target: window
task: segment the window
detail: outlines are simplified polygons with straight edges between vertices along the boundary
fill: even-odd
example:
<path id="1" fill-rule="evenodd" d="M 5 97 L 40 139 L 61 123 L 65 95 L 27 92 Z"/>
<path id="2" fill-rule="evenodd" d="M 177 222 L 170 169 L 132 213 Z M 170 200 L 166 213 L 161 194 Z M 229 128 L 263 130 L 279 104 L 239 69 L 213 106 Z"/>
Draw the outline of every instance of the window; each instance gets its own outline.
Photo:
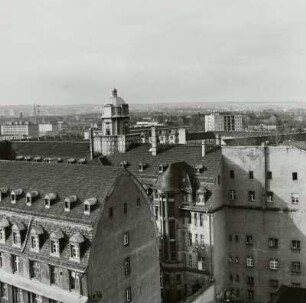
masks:
<path id="1" fill-rule="evenodd" d="M 254 174 L 253 171 L 249 171 L 249 179 L 253 179 L 254 178 Z"/>
<path id="2" fill-rule="evenodd" d="M 206 268 L 206 262 L 205 257 L 199 256 L 198 259 L 198 270 L 204 271 Z"/>
<path id="3" fill-rule="evenodd" d="M 201 248 L 204 248 L 204 235 L 201 234 L 200 237 L 200 244 Z"/>
<path id="4" fill-rule="evenodd" d="M 192 233 L 189 233 L 189 246 L 191 247 L 193 243 L 192 242 Z"/>
<path id="5" fill-rule="evenodd" d="M 0 243 L 4 244 L 6 239 L 5 228 L 0 228 Z"/>
<path id="6" fill-rule="evenodd" d="M 113 218 L 113 209 L 111 206 L 109 209 L 109 218 Z"/>
<path id="7" fill-rule="evenodd" d="M 231 243 L 232 240 L 232 235 L 230 234 L 228 238 Z"/>
<path id="8" fill-rule="evenodd" d="M 199 244 L 198 234 L 195 234 L 195 246 L 196 248 L 200 245 Z"/>
<path id="9" fill-rule="evenodd" d="M 1 298 L 6 299 L 8 299 L 8 288 L 6 283 L 0 282 L 0 292 Z"/>
<path id="10" fill-rule="evenodd" d="M 13 231 L 12 235 L 13 239 L 13 246 L 18 247 L 22 246 L 21 245 L 20 232 L 18 231 Z"/>
<path id="11" fill-rule="evenodd" d="M 230 170 L 230 178 L 233 178 L 231 179 L 235 178 L 235 175 L 234 170 Z"/>
<path id="12" fill-rule="evenodd" d="M 239 257 L 235 257 L 235 263 L 239 264 Z"/>
<path id="13" fill-rule="evenodd" d="M 231 273 L 229 277 L 231 282 L 232 280 L 233 282 L 233 275 Z"/>
<path id="14" fill-rule="evenodd" d="M 267 179 L 271 180 L 272 178 L 272 171 L 267 171 Z"/>
<path id="15" fill-rule="evenodd" d="M 123 245 L 126 246 L 129 244 L 129 232 L 125 232 L 123 238 Z"/>
<path id="16" fill-rule="evenodd" d="M 278 246 L 278 239 L 276 238 L 269 238 L 268 242 L 268 246 L 271 248 L 277 248 Z"/>
<path id="17" fill-rule="evenodd" d="M 124 203 L 124 214 L 127 214 L 127 203 Z"/>
<path id="18" fill-rule="evenodd" d="M 249 300 L 253 300 L 254 298 L 254 290 L 252 290 L 248 289 L 247 292 L 247 297 Z"/>
<path id="19" fill-rule="evenodd" d="M 299 194 L 295 193 L 292 193 L 291 196 L 291 203 L 294 204 L 298 204 L 299 202 Z"/>
<path id="20" fill-rule="evenodd" d="M 237 235 L 235 235 L 235 242 L 238 243 L 239 241 L 239 236 Z"/>
<path id="21" fill-rule="evenodd" d="M 75 290 L 76 288 L 77 275 L 75 271 L 70 271 L 69 278 L 70 276 L 70 288 L 71 290 Z"/>
<path id="22" fill-rule="evenodd" d="M 296 172 L 292 172 L 292 180 L 298 180 L 298 173 Z"/>
<path id="23" fill-rule="evenodd" d="M 57 240 L 51 240 L 50 246 L 51 254 L 54 255 L 59 256 L 59 241 Z"/>
<path id="24" fill-rule="evenodd" d="M 269 263 L 269 268 L 273 270 L 278 270 L 279 268 L 279 263 L 277 259 L 271 259 Z"/>
<path id="25" fill-rule="evenodd" d="M 201 213 L 200 212 L 199 219 L 200 226 L 203 226 L 203 214 Z"/>
<path id="26" fill-rule="evenodd" d="M 229 200 L 233 201 L 234 200 L 236 199 L 236 194 L 235 190 L 229 190 Z"/>
<path id="27" fill-rule="evenodd" d="M 132 300 L 131 287 L 129 287 L 125 289 L 125 302 L 131 302 Z"/>
<path id="28" fill-rule="evenodd" d="M 255 200 L 255 191 L 249 191 L 248 194 L 248 198 L 250 202 L 254 202 Z"/>
<path id="29" fill-rule="evenodd" d="M 130 258 L 128 257 L 127 256 L 124 260 L 124 270 L 125 276 L 129 276 L 130 274 Z"/>
<path id="30" fill-rule="evenodd" d="M 39 239 L 37 235 L 33 235 L 35 236 L 31 236 L 31 250 L 38 251 L 39 251 Z"/>
<path id="31" fill-rule="evenodd" d="M 247 276 L 247 280 L 246 283 L 251 286 L 255 285 L 254 284 L 254 277 L 251 276 Z"/>
<path id="32" fill-rule="evenodd" d="M 294 250 L 300 250 L 300 241 L 298 240 L 292 240 L 291 243 L 291 249 Z"/>
<path id="33" fill-rule="evenodd" d="M 19 265 L 20 259 L 19 261 L 19 256 L 13 255 L 12 256 L 12 265 L 13 273 L 18 272 L 19 272 Z"/>
<path id="34" fill-rule="evenodd" d="M 194 216 L 194 225 L 197 226 L 197 214 L 195 211 Z"/>
<path id="35" fill-rule="evenodd" d="M 191 212 L 188 212 L 187 217 L 188 215 L 188 224 L 191 224 L 192 219 L 191 218 Z"/>
<path id="36" fill-rule="evenodd" d="M 246 260 L 246 266 L 249 267 L 254 267 L 254 258 L 252 257 L 247 257 Z"/>
<path id="37" fill-rule="evenodd" d="M 253 236 L 251 235 L 246 235 L 246 245 L 251 246 L 253 245 Z"/>
<path id="38" fill-rule="evenodd" d="M 235 281 L 238 282 L 240 281 L 240 278 L 238 274 L 236 274 L 235 277 Z"/>
<path id="39" fill-rule="evenodd" d="M 58 283 L 58 268 L 54 266 L 50 266 L 50 280 L 51 284 L 57 285 Z"/>
<path id="40" fill-rule="evenodd" d="M 140 198 L 137 198 L 136 203 L 136 207 L 139 208 L 140 208 L 141 204 L 141 202 Z"/>
<path id="41" fill-rule="evenodd" d="M 279 281 L 274 279 L 270 279 L 269 281 L 269 285 L 271 288 L 275 288 L 275 289 L 279 287 Z"/>
<path id="42" fill-rule="evenodd" d="M 299 262 L 291 262 L 291 272 L 294 273 L 301 273 L 301 263 Z"/>
<path id="43" fill-rule="evenodd" d="M 193 255 L 189 255 L 189 267 L 192 268 L 193 267 L 192 256 Z"/>
<path id="44" fill-rule="evenodd" d="M 42 303 L 42 297 L 40 295 L 34 294 L 32 292 L 32 302 L 35 303 Z"/>
<path id="45" fill-rule="evenodd" d="M 74 259 L 78 259 L 80 258 L 79 249 L 79 244 L 75 243 L 70 243 L 70 258 Z"/>
<path id="46" fill-rule="evenodd" d="M 180 274 L 176 274 L 176 282 L 177 284 L 181 284 L 181 275 Z"/>
<path id="47" fill-rule="evenodd" d="M 3 267 L 3 254 L 4 253 L 0 252 L 0 267 Z"/>
<path id="48" fill-rule="evenodd" d="M 158 207 L 157 206 L 153 209 L 155 209 L 155 220 L 158 220 Z"/>
<path id="49" fill-rule="evenodd" d="M 292 282 L 291 286 L 293 287 L 300 288 L 301 287 L 301 283 L 298 283 Z"/>
<path id="50" fill-rule="evenodd" d="M 233 257 L 231 256 L 228 257 L 228 262 L 231 263 L 233 263 Z"/>
<path id="51" fill-rule="evenodd" d="M 272 203 L 274 200 L 273 192 L 269 191 L 268 193 L 267 191 L 267 202 Z"/>
<path id="52" fill-rule="evenodd" d="M 38 279 L 39 279 L 40 275 L 40 263 L 36 261 L 30 261 L 30 272 L 31 278 Z"/>

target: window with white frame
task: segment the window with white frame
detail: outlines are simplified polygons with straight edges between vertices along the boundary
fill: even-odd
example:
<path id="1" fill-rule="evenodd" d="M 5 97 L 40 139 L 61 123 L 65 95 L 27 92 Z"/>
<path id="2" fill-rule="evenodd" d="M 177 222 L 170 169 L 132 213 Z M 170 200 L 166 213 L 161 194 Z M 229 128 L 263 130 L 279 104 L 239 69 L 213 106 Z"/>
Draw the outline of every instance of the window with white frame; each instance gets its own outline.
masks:
<path id="1" fill-rule="evenodd" d="M 129 232 L 125 232 L 123 236 L 123 245 L 126 246 L 129 244 Z"/>
<path id="2" fill-rule="evenodd" d="M 301 246 L 300 244 L 300 240 L 292 240 L 291 243 L 291 249 L 294 250 L 300 250 Z"/>
<path id="3" fill-rule="evenodd" d="M 204 248 L 204 236 L 202 233 L 200 236 L 200 244 L 201 248 Z"/>
<path id="4" fill-rule="evenodd" d="M 271 203 L 274 202 L 274 197 L 273 192 L 269 191 L 268 193 L 267 191 L 267 202 Z"/>
<path id="5" fill-rule="evenodd" d="M 248 246 L 252 246 L 253 244 L 253 236 L 251 235 L 246 235 L 246 245 Z"/>
<path id="6" fill-rule="evenodd" d="M 269 263 L 269 268 L 273 270 L 275 270 L 279 269 L 279 261 L 276 259 L 271 259 Z"/>
<path id="7" fill-rule="evenodd" d="M 299 202 L 299 194 L 297 193 L 292 193 L 291 196 L 291 203 L 294 204 L 298 204 Z"/>
<path id="8" fill-rule="evenodd" d="M 246 266 L 249 267 L 254 267 L 254 258 L 252 257 L 247 257 L 246 260 Z"/>
<path id="9" fill-rule="evenodd" d="M 40 263 L 37 261 L 30 261 L 30 272 L 31 278 L 38 279 L 40 278 Z"/>
<path id="10" fill-rule="evenodd" d="M 129 276 L 130 274 L 130 258 L 128 257 L 127 256 L 124 260 L 124 270 L 125 276 Z"/>
<path id="11" fill-rule="evenodd" d="M 31 250 L 35 251 L 39 251 L 39 239 L 38 235 L 32 235 L 30 239 L 31 239 Z"/>
<path id="12" fill-rule="evenodd" d="M 77 243 L 70 243 L 70 257 L 73 259 L 78 259 L 79 257 L 79 244 Z"/>
<path id="13" fill-rule="evenodd" d="M 59 240 L 53 239 L 50 242 L 50 251 L 52 255 L 59 256 Z"/>
<path id="14" fill-rule="evenodd" d="M 70 290 L 74 290 L 76 289 L 77 279 L 77 273 L 75 271 L 71 271 L 69 272 L 69 276 L 70 282 L 69 280 L 70 286 Z"/>
<path id="15" fill-rule="evenodd" d="M 125 302 L 127 303 L 132 301 L 132 298 L 131 287 L 127 287 L 125 290 Z"/>
<path id="16" fill-rule="evenodd" d="M 0 282 L 0 292 L 1 298 L 6 299 L 7 301 L 8 297 L 8 287 L 6 283 Z"/>
<path id="17" fill-rule="evenodd" d="M 278 248 L 278 239 L 276 238 L 269 238 L 268 243 L 269 247 L 272 248 Z"/>
<path id="18" fill-rule="evenodd" d="M 200 245 L 199 244 L 198 234 L 195 234 L 195 246 L 196 248 Z"/>
<path id="19" fill-rule="evenodd" d="M 301 263 L 299 262 L 291 262 L 291 272 L 294 273 L 301 273 Z"/>
<path id="20" fill-rule="evenodd" d="M 198 259 L 198 270 L 205 271 L 206 269 L 206 262 L 205 257 L 201 256 L 199 256 Z"/>
<path id="21" fill-rule="evenodd" d="M 236 194 L 235 190 L 229 190 L 229 200 L 234 201 L 236 198 Z"/>
<path id="22" fill-rule="evenodd" d="M 20 232 L 18 231 L 13 231 L 12 235 L 13 241 L 13 246 L 16 247 L 20 247 L 21 245 L 21 241 Z"/>
<path id="23" fill-rule="evenodd" d="M 19 256 L 15 255 L 12 255 L 12 267 L 13 273 L 18 272 L 19 272 L 19 267 L 20 261 Z"/>
<path id="24" fill-rule="evenodd" d="M 249 191 L 248 194 L 248 198 L 250 202 L 255 202 L 256 198 L 255 200 L 255 191 Z"/>

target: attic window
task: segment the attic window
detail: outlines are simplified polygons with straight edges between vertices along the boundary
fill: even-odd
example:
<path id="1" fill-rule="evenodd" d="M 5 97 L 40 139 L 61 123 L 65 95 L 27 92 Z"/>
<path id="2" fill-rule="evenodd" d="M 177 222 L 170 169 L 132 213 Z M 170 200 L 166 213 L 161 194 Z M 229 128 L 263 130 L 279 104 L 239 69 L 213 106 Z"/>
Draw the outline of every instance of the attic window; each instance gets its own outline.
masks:
<path id="1" fill-rule="evenodd" d="M 78 164 L 86 164 L 86 162 L 87 162 L 85 158 L 82 158 L 78 160 Z"/>
<path id="2" fill-rule="evenodd" d="M 11 193 L 11 203 L 14 204 L 15 204 L 18 198 L 23 192 L 23 190 L 21 189 L 15 189 L 17 190 L 12 190 Z"/>
<path id="3" fill-rule="evenodd" d="M 35 198 L 37 198 L 39 193 L 37 192 L 39 191 L 30 191 L 32 192 L 28 192 L 26 195 L 26 204 L 27 206 L 31 206 L 31 205 Z"/>
<path id="4" fill-rule="evenodd" d="M 80 257 L 81 243 L 83 243 L 85 241 L 84 236 L 79 233 L 75 233 L 70 239 L 70 260 L 80 262 Z"/>
<path id="5" fill-rule="evenodd" d="M 25 226 L 22 222 L 18 222 L 14 224 L 12 228 L 13 243 L 12 243 L 14 247 L 21 247 L 22 240 L 21 233 L 26 230 Z"/>
<path id="6" fill-rule="evenodd" d="M 32 157 L 30 156 L 26 156 L 24 159 L 27 161 L 31 161 L 32 159 Z"/>
<path id="7" fill-rule="evenodd" d="M 73 196 L 66 197 L 64 203 L 65 204 L 64 211 L 69 212 L 70 212 L 71 208 L 72 208 L 72 204 L 76 202 L 77 200 L 77 196 L 75 195 L 71 195 Z"/>
<path id="8" fill-rule="evenodd" d="M 2 200 L 8 193 L 9 192 L 9 188 L 7 187 L 3 187 L 1 188 L 0 189 L 0 201 L 2 201 Z"/>
<path id="9" fill-rule="evenodd" d="M 60 240 L 64 238 L 64 236 L 63 232 L 59 229 L 57 229 L 57 230 L 51 233 L 50 238 L 50 253 L 51 255 L 56 257 L 60 257 Z"/>
<path id="10" fill-rule="evenodd" d="M 128 165 L 127 161 L 122 161 L 119 163 L 119 167 L 122 168 L 128 167 L 126 166 Z"/>
<path id="11" fill-rule="evenodd" d="M 197 174 L 201 174 L 199 173 L 203 172 L 204 168 L 203 164 L 199 164 L 195 166 L 195 173 Z"/>
<path id="12" fill-rule="evenodd" d="M 42 157 L 38 156 L 36 157 L 35 157 L 32 159 L 36 162 L 38 162 L 42 161 Z"/>
<path id="13" fill-rule="evenodd" d="M 56 159 L 57 163 L 59 163 L 63 162 L 63 159 L 62 158 L 58 158 Z"/>
<path id="14" fill-rule="evenodd" d="M 67 160 L 68 164 L 72 164 L 76 163 L 76 159 L 74 158 L 70 158 Z"/>
<path id="15" fill-rule="evenodd" d="M 164 163 L 160 164 L 159 165 L 159 173 L 163 173 L 166 169 L 168 165 Z"/>
<path id="16" fill-rule="evenodd" d="M 15 158 L 17 161 L 22 161 L 24 158 L 24 156 L 20 156 L 22 155 L 18 156 Z"/>
<path id="17" fill-rule="evenodd" d="M 40 248 L 40 237 L 43 233 L 43 231 L 42 227 L 38 225 L 39 226 L 32 227 L 30 234 L 31 251 L 39 252 Z"/>
<path id="18" fill-rule="evenodd" d="M 55 199 L 56 201 L 57 195 L 56 193 L 50 193 L 46 194 L 44 199 L 45 203 L 45 208 L 50 208 L 53 201 L 54 203 Z"/>
<path id="19" fill-rule="evenodd" d="M 84 202 L 84 214 L 85 214 L 89 215 L 91 212 L 93 207 L 97 202 L 97 198 L 88 198 L 90 199 L 86 199 Z"/>
<path id="20" fill-rule="evenodd" d="M 138 170 L 139 172 L 143 172 L 146 166 L 146 164 L 144 163 L 139 163 L 138 166 Z"/>
<path id="21" fill-rule="evenodd" d="M 4 244 L 6 240 L 6 228 L 10 226 L 10 224 L 8 220 L 4 218 L 3 217 L 0 221 L 0 243 Z"/>

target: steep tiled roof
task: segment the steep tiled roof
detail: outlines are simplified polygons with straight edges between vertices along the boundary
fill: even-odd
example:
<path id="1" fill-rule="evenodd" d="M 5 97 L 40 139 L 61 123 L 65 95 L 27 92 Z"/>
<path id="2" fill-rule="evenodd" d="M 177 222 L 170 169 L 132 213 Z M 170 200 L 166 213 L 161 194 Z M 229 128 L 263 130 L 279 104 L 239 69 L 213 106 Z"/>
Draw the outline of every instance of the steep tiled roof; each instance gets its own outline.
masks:
<path id="1" fill-rule="evenodd" d="M 11 190 L 16 189 L 23 189 L 23 194 L 17 201 L 15 205 L 11 203 L 10 196 L 6 196 L 0 203 L 0 209 L 12 210 L 29 214 L 46 216 L 52 218 L 73 220 L 79 222 L 87 223 L 91 224 L 95 221 L 100 207 L 107 193 L 117 176 L 120 170 L 112 168 L 104 169 L 100 166 L 72 165 L 65 164 L 57 165 L 48 165 L 41 163 L 6 161 L 0 161 L 0 187 L 9 187 Z M 98 201 L 91 215 L 84 215 L 83 204 L 85 199 L 96 197 Z M 65 198 L 75 194 L 78 198 L 70 212 L 64 212 L 64 202 Z M 45 208 L 44 201 L 45 195 L 52 192 L 57 193 L 57 199 L 49 209 Z M 31 191 L 38 191 L 39 195 L 38 199 L 34 199 L 31 206 L 26 206 L 25 195 Z"/>
<path id="2" fill-rule="evenodd" d="M 201 146 L 176 145 L 164 146 L 165 147 L 159 146 L 158 152 L 156 156 L 152 156 L 152 154 L 149 150 L 152 145 L 141 145 L 131 149 L 125 153 L 118 153 L 113 155 L 100 158 L 102 164 L 107 165 L 119 166 L 120 162 L 124 160 L 128 163 L 126 169 L 139 176 L 154 175 L 158 175 L 159 164 L 166 163 L 168 164 L 185 161 L 189 166 L 193 167 L 199 164 L 203 164 L 204 168 L 203 172 L 206 177 L 215 177 L 216 169 L 220 164 L 221 158 L 221 150 L 219 149 L 208 152 L 203 158 L 201 154 Z M 147 164 L 142 173 L 138 171 L 139 163 Z"/>

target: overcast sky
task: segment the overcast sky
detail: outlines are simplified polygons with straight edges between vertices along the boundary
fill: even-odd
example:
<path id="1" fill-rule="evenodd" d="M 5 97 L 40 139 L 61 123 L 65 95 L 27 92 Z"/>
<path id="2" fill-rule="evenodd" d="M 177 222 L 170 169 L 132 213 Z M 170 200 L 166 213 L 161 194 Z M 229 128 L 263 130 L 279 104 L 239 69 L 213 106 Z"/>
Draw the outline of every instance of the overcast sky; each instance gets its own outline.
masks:
<path id="1" fill-rule="evenodd" d="M 0 0 L 0 104 L 48 104 L 103 103 L 114 86 L 128 103 L 223 101 L 284 101 L 289 100 L 306 101 L 306 0 L 107 0 Z"/>

